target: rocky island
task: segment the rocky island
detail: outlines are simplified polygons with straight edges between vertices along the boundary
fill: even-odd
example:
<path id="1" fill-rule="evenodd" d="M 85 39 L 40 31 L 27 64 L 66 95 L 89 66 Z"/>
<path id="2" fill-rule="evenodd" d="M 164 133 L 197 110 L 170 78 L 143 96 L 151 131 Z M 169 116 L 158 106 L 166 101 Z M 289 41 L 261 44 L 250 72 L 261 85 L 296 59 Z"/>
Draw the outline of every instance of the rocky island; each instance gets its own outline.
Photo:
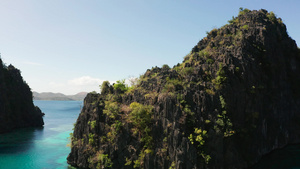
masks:
<path id="1" fill-rule="evenodd" d="M 0 133 L 8 132 L 14 129 L 29 127 L 39 127 L 44 125 L 43 118 L 42 116 L 44 115 L 38 107 L 33 105 L 32 94 L 31 90 L 22 77 L 20 71 L 11 65 L 7 66 L 3 63 L 0 58 Z"/>
<path id="2" fill-rule="evenodd" d="M 36 92 L 33 91 L 33 99 L 36 100 L 55 100 L 66 101 L 83 100 L 87 94 L 87 92 L 81 92 L 74 95 L 67 95 L 60 93 L 44 92 L 40 93 Z"/>
<path id="3" fill-rule="evenodd" d="M 128 87 L 121 81 L 111 85 L 107 81 L 101 85 L 101 94 L 88 94 L 84 101 L 84 106 L 77 120 L 72 137 L 72 145 L 71 152 L 68 157 L 68 163 L 74 166 L 82 168 L 168 168 L 172 169 L 187 168 L 247 168 L 258 162 L 262 156 L 274 150 L 293 143 L 300 143 L 300 51 L 295 42 L 287 33 L 285 24 L 271 12 L 264 10 L 255 10 L 241 9 L 238 16 L 231 19 L 228 24 L 218 29 L 214 29 L 194 47 L 181 63 L 171 68 L 167 65 L 148 69 L 145 74 L 140 77 L 136 85 Z"/>

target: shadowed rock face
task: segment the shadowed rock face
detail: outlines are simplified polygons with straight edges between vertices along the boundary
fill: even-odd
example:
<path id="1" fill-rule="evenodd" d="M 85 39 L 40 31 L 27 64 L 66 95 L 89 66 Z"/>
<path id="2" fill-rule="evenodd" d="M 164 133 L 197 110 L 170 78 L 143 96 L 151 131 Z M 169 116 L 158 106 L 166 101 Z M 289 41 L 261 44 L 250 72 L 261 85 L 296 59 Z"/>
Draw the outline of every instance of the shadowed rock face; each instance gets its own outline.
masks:
<path id="1" fill-rule="evenodd" d="M 111 86 L 107 84 L 102 87 L 102 94 L 88 94 L 84 102 L 84 106 L 76 123 L 72 139 L 72 148 L 67 162 L 74 166 L 85 168 L 110 167 L 117 168 L 228 168 L 244 168 L 252 166 L 265 154 L 291 143 L 299 143 L 300 123 L 300 52 L 294 40 L 289 37 L 286 31 L 286 27 L 279 18 L 265 10 L 253 11 L 245 9 L 239 13 L 238 17 L 233 18 L 228 24 L 219 29 L 214 29 L 192 49 L 191 53 L 185 57 L 183 62 L 171 68 L 167 66 L 153 68 L 140 77 L 139 83 L 132 88 L 123 90 L 115 85 Z"/>
<path id="2" fill-rule="evenodd" d="M 19 70 L 14 67 L 15 66 L 10 65 L 7 67 L 3 64 L 1 58 L 0 61 L 0 119 L 0 133 L 8 132 L 14 129 L 28 127 L 36 127 L 45 125 L 42 118 L 43 114 L 38 107 L 33 105 L 32 93 L 28 85 L 23 80 Z"/>

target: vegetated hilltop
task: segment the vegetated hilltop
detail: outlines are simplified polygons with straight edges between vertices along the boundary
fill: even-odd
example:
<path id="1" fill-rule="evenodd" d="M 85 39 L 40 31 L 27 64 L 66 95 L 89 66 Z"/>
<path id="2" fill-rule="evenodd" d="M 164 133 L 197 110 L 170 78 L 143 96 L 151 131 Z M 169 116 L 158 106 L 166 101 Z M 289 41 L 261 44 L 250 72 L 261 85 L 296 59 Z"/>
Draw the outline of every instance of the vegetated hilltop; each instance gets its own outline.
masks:
<path id="1" fill-rule="evenodd" d="M 81 92 L 74 95 L 65 95 L 61 93 L 44 92 L 40 93 L 36 92 L 33 92 L 33 96 L 35 100 L 57 100 L 66 101 L 71 100 L 69 101 L 76 100 L 83 100 L 87 94 L 87 92 Z"/>
<path id="2" fill-rule="evenodd" d="M 300 143 L 300 136 L 300 75 L 300 52 L 295 42 L 288 36 L 285 24 L 271 12 L 265 10 L 253 11 L 246 9 L 240 11 L 239 15 L 231 20 L 228 24 L 218 29 L 214 29 L 192 49 L 181 64 L 170 68 L 166 64 L 161 68 L 156 67 L 146 71 L 140 78 L 138 84 L 128 88 L 121 80 L 112 86 L 107 82 L 102 84 L 101 94 L 88 94 L 84 102 L 84 107 L 77 120 L 72 138 L 72 146 L 68 161 L 70 165 L 86 168 L 110 167 L 116 168 L 244 168 L 252 166 L 265 154 L 291 143 Z"/>
<path id="3" fill-rule="evenodd" d="M 14 129 L 28 127 L 37 127 L 45 125 L 44 124 L 42 115 L 44 115 L 38 107 L 33 105 L 32 94 L 31 90 L 27 84 L 23 79 L 21 75 L 20 70 L 16 69 L 14 66 L 10 65 L 7 67 L 0 58 L 0 133 L 6 132 L 10 131 Z"/>

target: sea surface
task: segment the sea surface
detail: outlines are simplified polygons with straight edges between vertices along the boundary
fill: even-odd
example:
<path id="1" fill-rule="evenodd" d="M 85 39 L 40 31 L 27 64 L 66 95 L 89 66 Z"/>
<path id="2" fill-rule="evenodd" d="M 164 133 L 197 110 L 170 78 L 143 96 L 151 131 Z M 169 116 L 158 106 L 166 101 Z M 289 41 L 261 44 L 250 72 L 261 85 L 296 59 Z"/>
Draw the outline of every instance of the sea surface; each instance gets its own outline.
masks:
<path id="1" fill-rule="evenodd" d="M 68 138 L 74 126 L 73 125 L 76 121 L 83 103 L 82 101 L 47 101 L 35 100 L 34 104 L 39 107 L 45 114 L 44 119 L 45 127 L 35 128 L 29 128 L 17 130 L 10 133 L 0 134 L 0 169 L 67 169 L 68 166 L 66 158 L 70 152 L 70 147 L 66 146 L 70 142 Z"/>
<path id="2" fill-rule="evenodd" d="M 66 158 L 70 152 L 70 147 L 66 146 L 70 142 L 68 138 L 70 133 L 71 133 L 77 118 L 83 105 L 83 101 L 48 101 L 34 100 L 35 105 L 39 106 L 45 114 L 44 119 L 45 124 L 44 127 L 36 128 L 30 128 L 17 130 L 10 133 L 0 134 L 0 169 L 65 169 L 72 168 L 68 166 Z M 260 162 L 252 167 L 254 169 L 300 169 L 300 145 L 291 145 L 279 150 L 277 150 L 262 158 Z"/>

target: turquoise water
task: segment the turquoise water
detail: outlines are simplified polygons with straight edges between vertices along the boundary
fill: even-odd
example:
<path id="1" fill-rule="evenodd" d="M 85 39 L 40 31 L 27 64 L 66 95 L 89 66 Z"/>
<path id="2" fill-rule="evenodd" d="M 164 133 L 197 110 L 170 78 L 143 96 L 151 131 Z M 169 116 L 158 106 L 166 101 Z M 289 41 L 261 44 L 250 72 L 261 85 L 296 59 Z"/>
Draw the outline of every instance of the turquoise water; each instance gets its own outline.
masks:
<path id="1" fill-rule="evenodd" d="M 70 147 L 67 147 L 69 134 L 72 130 L 74 124 L 80 112 L 80 107 L 82 107 L 82 101 L 34 101 L 35 105 L 39 106 L 45 114 L 44 119 L 45 125 L 41 128 L 30 128 L 18 130 L 13 132 L 0 135 L 0 169 L 67 169 L 68 165 L 66 159 L 70 151 Z M 264 157 L 259 163 L 252 167 L 254 169 L 300 169 L 300 145 L 291 145 L 283 149 L 275 151 L 272 153 Z"/>
<path id="2" fill-rule="evenodd" d="M 65 169 L 69 167 L 66 160 L 71 148 L 66 145 L 69 143 L 68 137 L 72 130 L 74 124 L 80 112 L 80 107 L 82 107 L 82 101 L 38 101 L 34 101 L 35 105 L 39 106 L 45 114 L 44 119 L 45 124 L 44 127 L 38 128 L 30 128 L 18 130 L 13 132 L 0 135 L 0 169 Z"/>

